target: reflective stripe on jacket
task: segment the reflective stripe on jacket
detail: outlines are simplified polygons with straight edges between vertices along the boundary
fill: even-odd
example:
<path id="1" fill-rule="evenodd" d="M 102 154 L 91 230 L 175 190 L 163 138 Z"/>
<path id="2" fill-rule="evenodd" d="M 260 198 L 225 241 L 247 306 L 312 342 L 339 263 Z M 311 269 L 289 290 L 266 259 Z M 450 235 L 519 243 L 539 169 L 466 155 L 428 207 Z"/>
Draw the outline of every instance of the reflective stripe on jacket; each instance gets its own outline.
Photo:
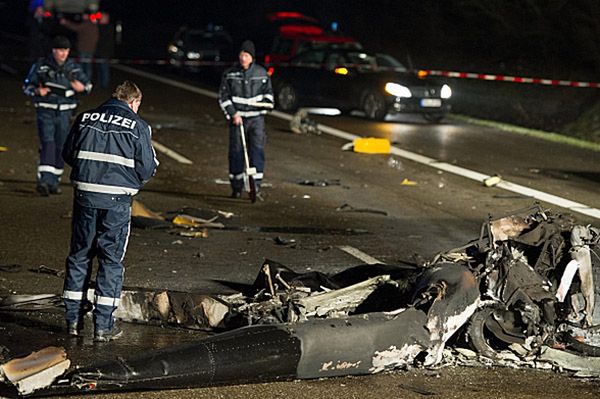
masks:
<path id="1" fill-rule="evenodd" d="M 112 195 L 135 195 L 139 190 L 154 174 L 159 163 L 151 143 L 151 127 L 128 107 L 126 103 L 115 99 L 111 99 L 96 109 L 84 112 L 78 116 L 70 131 L 63 149 L 63 157 L 66 163 L 72 166 L 71 181 L 78 190 L 92 193 Z"/>
<path id="2" fill-rule="evenodd" d="M 24 82 L 23 90 L 26 95 L 32 96 L 35 107 L 38 107 L 61 110 L 67 110 L 76 108 L 77 101 L 74 97 L 76 93 L 71 86 L 71 80 L 77 80 L 84 84 L 86 94 L 91 91 L 92 85 L 89 79 L 83 71 L 80 65 L 69 59 L 60 67 L 51 55 L 39 61 L 32 66 Z M 50 88 L 49 94 L 43 97 L 35 94 L 35 89 L 41 86 Z"/>
<path id="3" fill-rule="evenodd" d="M 226 71 L 222 79 L 219 94 L 219 105 L 229 120 L 236 112 L 243 117 L 251 117 L 265 114 L 274 107 L 274 97 L 270 78 L 264 68 L 256 63 L 252 63 L 246 71 L 238 64 Z"/>

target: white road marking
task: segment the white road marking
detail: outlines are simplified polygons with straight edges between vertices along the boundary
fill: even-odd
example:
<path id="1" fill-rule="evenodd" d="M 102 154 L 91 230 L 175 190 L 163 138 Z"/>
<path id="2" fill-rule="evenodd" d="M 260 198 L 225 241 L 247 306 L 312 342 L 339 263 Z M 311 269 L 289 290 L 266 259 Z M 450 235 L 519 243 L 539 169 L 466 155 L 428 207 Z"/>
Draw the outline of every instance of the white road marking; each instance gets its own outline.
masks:
<path id="1" fill-rule="evenodd" d="M 146 78 L 152 80 L 156 81 L 191 92 L 207 96 L 213 98 L 218 98 L 218 94 L 214 92 L 196 87 L 168 78 L 162 77 L 152 73 L 138 70 L 134 68 L 122 65 L 111 65 L 111 67 L 120 70 Z"/>
<path id="2" fill-rule="evenodd" d="M 339 249 L 370 265 L 375 264 L 385 264 L 385 263 L 365 253 L 354 247 L 350 246 L 338 246 Z"/>
<path id="3" fill-rule="evenodd" d="M 594 208 L 590 206 L 544 192 L 503 180 L 496 187 L 527 196 L 589 216 L 600 219 L 600 209 Z M 491 176 L 454 165 L 439 161 L 422 155 L 397 148 L 392 146 L 391 153 L 400 157 L 441 170 L 474 180 L 482 183 L 484 179 L 491 177 Z M 185 90 L 207 96 L 213 98 L 218 98 L 218 94 L 213 92 L 170 79 L 161 77 L 151 73 L 137 70 L 132 68 L 115 64 L 115 68 Z M 346 140 L 352 141 L 360 136 L 321 124 L 317 124 L 320 131 Z M 285 120 L 290 121 L 293 116 L 279 111 L 272 111 L 269 115 Z"/>
<path id="4" fill-rule="evenodd" d="M 155 149 L 161 152 L 179 162 L 183 164 L 192 164 L 194 163 L 190 160 L 181 155 L 165 146 L 158 142 L 154 140 L 152 140 L 153 145 Z"/>

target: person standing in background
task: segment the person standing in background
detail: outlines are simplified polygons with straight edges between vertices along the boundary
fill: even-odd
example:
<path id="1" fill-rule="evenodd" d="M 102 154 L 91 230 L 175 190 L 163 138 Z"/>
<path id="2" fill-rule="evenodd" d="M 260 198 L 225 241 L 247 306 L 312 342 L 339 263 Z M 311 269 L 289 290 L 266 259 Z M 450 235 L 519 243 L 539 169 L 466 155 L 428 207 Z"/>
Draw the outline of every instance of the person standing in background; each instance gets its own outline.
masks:
<path id="1" fill-rule="evenodd" d="M 115 47 L 115 30 L 110 18 L 110 13 L 102 12 L 98 24 L 99 34 L 99 38 L 95 53 L 98 77 L 97 82 L 101 88 L 107 88 L 110 83 L 110 70 L 109 63 L 114 55 Z"/>
<path id="2" fill-rule="evenodd" d="M 32 62 L 46 54 L 48 43 L 44 29 L 43 17 L 44 11 L 44 0 L 30 0 L 28 9 L 29 13 L 27 23 L 29 30 L 29 56 Z"/>
<path id="3" fill-rule="evenodd" d="M 59 182 L 63 172 L 64 164 L 61 152 L 69 130 L 70 118 L 78 103 L 74 96 L 78 93 L 89 93 L 92 89 L 92 85 L 80 66 L 69 58 L 71 44 L 65 36 L 56 36 L 52 42 L 52 53 L 46 58 L 39 61 L 32 66 L 24 82 L 23 89 L 25 94 L 32 97 L 35 108 L 38 133 L 40 141 L 37 180 L 37 191 L 43 196 L 61 193 Z"/>
<path id="4" fill-rule="evenodd" d="M 274 107 L 274 97 L 270 78 L 264 67 L 255 63 L 255 47 L 253 41 L 247 40 L 242 43 L 238 56 L 239 62 L 224 73 L 219 90 L 219 104 L 229 122 L 229 177 L 232 190 L 231 198 L 241 198 L 243 188 L 244 164 L 244 152 L 240 132 L 240 125 L 244 125 L 248 149 L 250 166 L 255 167 L 257 172 L 254 176 L 257 198 L 263 200 L 260 189 L 263 178 L 265 159 L 264 150 L 266 139 L 264 115 Z"/>
<path id="5" fill-rule="evenodd" d="M 92 79 L 93 63 L 93 58 L 96 51 L 96 47 L 99 39 L 99 29 L 97 23 L 90 18 L 90 14 L 83 13 L 81 22 L 73 22 L 63 18 L 60 19 L 60 24 L 70 30 L 74 31 L 77 36 L 77 45 L 76 45 L 80 62 L 83 67 L 84 71 L 90 80 Z"/>

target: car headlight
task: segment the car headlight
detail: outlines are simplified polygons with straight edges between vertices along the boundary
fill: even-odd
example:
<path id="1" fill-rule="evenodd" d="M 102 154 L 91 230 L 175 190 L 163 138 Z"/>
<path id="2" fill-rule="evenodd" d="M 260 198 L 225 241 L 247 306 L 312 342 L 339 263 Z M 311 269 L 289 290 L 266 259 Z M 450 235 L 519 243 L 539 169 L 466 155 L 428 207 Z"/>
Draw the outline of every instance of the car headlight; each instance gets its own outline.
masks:
<path id="1" fill-rule="evenodd" d="M 176 46 L 172 44 L 171 43 L 168 47 L 168 52 L 171 53 L 177 53 L 179 50 L 180 49 Z"/>
<path id="2" fill-rule="evenodd" d="M 405 86 L 395 83 L 388 82 L 385 86 L 385 91 L 390 94 L 397 97 L 401 97 L 408 98 L 412 97 L 412 94 L 409 88 Z"/>
<path id="3" fill-rule="evenodd" d="M 451 97 L 452 95 L 452 91 L 449 85 L 445 84 L 442 87 L 440 95 L 442 99 L 447 99 Z"/>

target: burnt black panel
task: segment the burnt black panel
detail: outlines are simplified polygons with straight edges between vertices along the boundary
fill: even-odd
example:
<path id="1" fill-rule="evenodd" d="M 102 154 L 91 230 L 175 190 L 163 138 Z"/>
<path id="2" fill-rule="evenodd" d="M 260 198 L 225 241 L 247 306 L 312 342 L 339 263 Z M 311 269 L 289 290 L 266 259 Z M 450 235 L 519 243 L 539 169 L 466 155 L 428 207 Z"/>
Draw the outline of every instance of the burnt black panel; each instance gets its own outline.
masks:
<path id="1" fill-rule="evenodd" d="M 145 353 L 131 358 L 121 359 L 95 367 L 91 367 L 77 370 L 71 376 L 72 382 L 93 382 L 97 390 L 116 390 L 157 389 L 201 387 L 225 384 L 268 381 L 294 378 L 300 356 L 300 342 L 286 330 L 276 326 L 250 326 L 216 336 L 194 343 L 183 346 Z"/>

